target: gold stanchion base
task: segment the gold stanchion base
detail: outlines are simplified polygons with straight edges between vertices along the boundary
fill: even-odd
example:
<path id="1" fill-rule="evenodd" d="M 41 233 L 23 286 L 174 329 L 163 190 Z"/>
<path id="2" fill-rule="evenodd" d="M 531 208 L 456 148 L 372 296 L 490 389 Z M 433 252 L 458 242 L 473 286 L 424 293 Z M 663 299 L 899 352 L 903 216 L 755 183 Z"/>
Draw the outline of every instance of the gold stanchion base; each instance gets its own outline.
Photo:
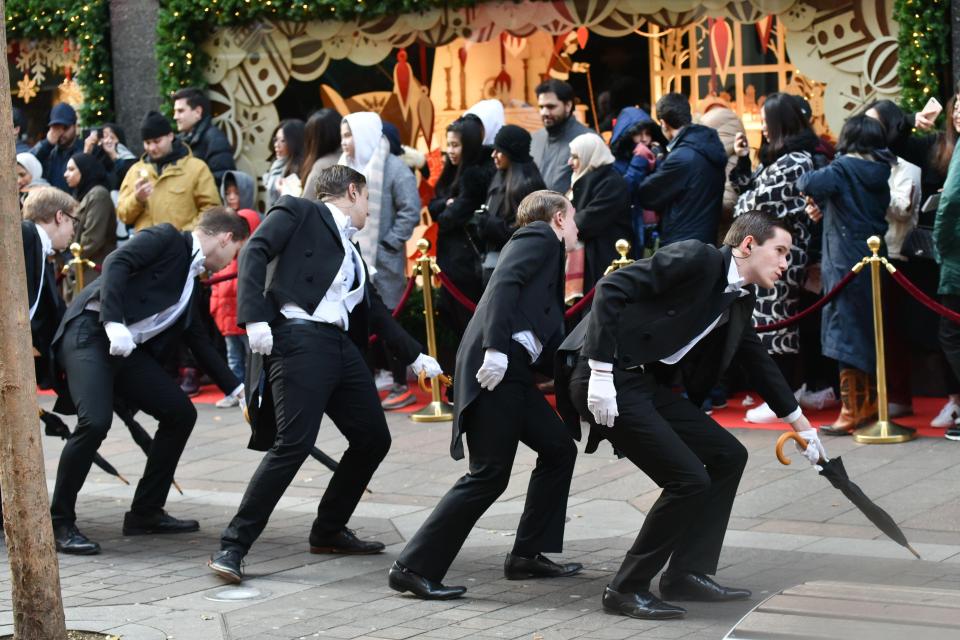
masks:
<path id="1" fill-rule="evenodd" d="M 916 430 L 908 427 L 903 426 L 889 420 L 887 421 L 878 421 L 870 425 L 862 427 L 854 431 L 853 438 L 856 442 L 866 444 L 889 444 L 907 442 L 917 437 Z"/>
<path id="2" fill-rule="evenodd" d="M 441 401 L 432 401 L 420 410 L 410 415 L 410 419 L 415 422 L 441 422 L 453 420 L 453 405 L 449 403 Z"/>

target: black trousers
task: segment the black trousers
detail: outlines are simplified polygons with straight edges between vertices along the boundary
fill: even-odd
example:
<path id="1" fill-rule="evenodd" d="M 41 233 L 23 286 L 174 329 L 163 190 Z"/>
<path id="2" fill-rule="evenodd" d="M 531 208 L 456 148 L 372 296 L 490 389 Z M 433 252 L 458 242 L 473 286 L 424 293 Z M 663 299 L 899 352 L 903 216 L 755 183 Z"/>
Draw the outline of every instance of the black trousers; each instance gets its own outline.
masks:
<path id="1" fill-rule="evenodd" d="M 327 414 L 348 441 L 348 446 L 321 499 L 312 532 L 320 536 L 340 531 L 348 522 L 373 474 L 390 448 L 391 439 L 374 381 L 361 353 L 345 332 L 332 325 L 311 322 L 281 321 L 272 326 L 274 341 L 272 353 L 266 359 L 273 396 L 278 430 L 275 444 L 265 455 L 250 481 L 237 513 L 222 534 L 220 547 L 246 553 L 264 529 L 273 510 L 315 444 L 323 414 Z"/>
<path id="2" fill-rule="evenodd" d="M 939 338 L 941 346 L 951 369 L 956 377 L 960 379 L 960 326 L 948 319 L 940 317 Z M 952 295 L 942 295 L 941 302 L 944 306 L 955 312 L 960 312 L 960 296 Z"/>
<path id="3" fill-rule="evenodd" d="M 51 507 L 54 526 L 74 524 L 76 517 L 75 509 L 77 496 L 89 472 L 94 456 L 112 424 L 115 394 L 124 398 L 159 421 L 158 427 L 130 510 L 147 518 L 162 511 L 181 455 L 198 416 L 194 406 L 145 345 L 140 345 L 126 358 L 109 356 L 109 341 L 95 312 L 84 312 L 68 324 L 58 345 L 58 356 L 66 372 L 71 397 L 78 411 L 78 426 L 65 445 L 60 458 Z"/>
<path id="4" fill-rule="evenodd" d="M 602 429 L 614 447 L 657 483 L 664 490 L 649 512 L 639 533 L 610 586 L 620 592 L 647 591 L 654 576 L 670 561 L 669 570 L 715 574 L 734 498 L 747 458 L 747 451 L 738 440 L 688 400 L 659 384 L 651 373 L 614 369 L 619 415 L 611 429 L 591 423 L 591 429 Z M 589 368 L 584 359 L 575 368 L 570 384 L 571 398 L 582 416 L 590 416 L 586 406 Z"/>
<path id="5" fill-rule="evenodd" d="M 493 391 L 482 390 L 463 416 L 469 457 L 469 472 L 458 480 L 443 498 L 400 555 L 398 561 L 411 570 L 432 580 L 441 581 L 476 523 L 508 486 L 518 445 L 520 441 L 538 453 L 538 458 L 531 476 L 513 550 L 515 554 L 530 557 L 542 552 L 561 552 L 567 501 L 577 450 L 570 433 L 535 385 L 527 351 L 514 342 L 510 351 L 508 369 L 503 380 Z"/>

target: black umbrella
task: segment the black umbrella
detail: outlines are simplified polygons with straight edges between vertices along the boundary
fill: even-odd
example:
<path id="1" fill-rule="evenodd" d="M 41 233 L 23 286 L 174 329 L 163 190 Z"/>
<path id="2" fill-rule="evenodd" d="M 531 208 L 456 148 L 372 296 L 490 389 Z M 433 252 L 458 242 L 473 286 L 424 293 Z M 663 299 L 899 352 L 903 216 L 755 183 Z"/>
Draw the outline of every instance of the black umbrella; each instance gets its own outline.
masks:
<path id="1" fill-rule="evenodd" d="M 67 425 L 63 422 L 61 418 L 55 414 L 47 412 L 41 409 L 39 415 L 41 421 L 45 427 L 45 434 L 49 436 L 55 436 L 65 440 L 69 438 L 71 433 Z M 108 462 L 97 452 L 94 457 L 93 462 L 100 468 L 107 473 L 116 477 L 125 484 L 130 485 L 129 481 L 125 478 Z"/>
<path id="2" fill-rule="evenodd" d="M 144 454 L 148 454 L 153 443 L 153 439 L 145 429 L 134 418 L 135 411 L 119 398 L 115 398 L 114 403 L 114 410 L 124 423 L 136 444 L 140 447 Z M 178 492 L 183 496 L 183 492 L 175 479 L 171 482 Z"/>
<path id="3" fill-rule="evenodd" d="M 820 459 L 817 464 L 822 468 L 819 472 L 823 477 L 827 478 L 834 488 L 839 490 L 882 532 L 898 544 L 909 550 L 917 559 L 921 559 L 920 554 L 912 547 L 899 527 L 891 516 L 884 510 L 867 497 L 859 486 L 850 480 L 840 457 L 828 460 Z M 793 439 L 806 450 L 807 442 L 796 432 L 790 431 L 781 435 L 777 442 L 776 449 L 777 456 L 782 464 L 790 464 L 790 459 L 783 454 L 783 447 L 787 440 Z"/>

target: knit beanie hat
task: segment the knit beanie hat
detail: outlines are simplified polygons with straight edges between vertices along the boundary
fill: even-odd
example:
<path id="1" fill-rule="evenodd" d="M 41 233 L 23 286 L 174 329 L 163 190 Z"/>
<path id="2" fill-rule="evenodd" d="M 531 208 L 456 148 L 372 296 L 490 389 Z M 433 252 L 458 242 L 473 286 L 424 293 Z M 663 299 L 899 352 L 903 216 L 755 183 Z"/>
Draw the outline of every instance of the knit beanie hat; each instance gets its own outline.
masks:
<path id="1" fill-rule="evenodd" d="M 507 156 L 511 162 L 528 162 L 532 161 L 530 154 L 531 136 L 526 130 L 519 126 L 507 124 L 503 126 L 497 133 L 494 142 L 494 148 Z"/>
<path id="2" fill-rule="evenodd" d="M 143 118 L 140 129 L 142 140 L 152 140 L 166 135 L 172 132 L 172 128 L 168 119 L 160 113 L 156 111 L 150 111 Z"/>

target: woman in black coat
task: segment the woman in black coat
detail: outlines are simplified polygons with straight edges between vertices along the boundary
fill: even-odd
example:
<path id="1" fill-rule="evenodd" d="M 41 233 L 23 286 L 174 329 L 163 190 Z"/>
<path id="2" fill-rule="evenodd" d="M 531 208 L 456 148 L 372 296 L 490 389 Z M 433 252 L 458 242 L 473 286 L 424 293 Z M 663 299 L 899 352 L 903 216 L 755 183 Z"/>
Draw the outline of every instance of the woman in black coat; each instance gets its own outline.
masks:
<path id="1" fill-rule="evenodd" d="M 438 224 L 437 251 L 437 265 L 464 295 L 476 303 L 482 293 L 479 239 L 471 235 L 470 226 L 476 212 L 484 204 L 494 171 L 491 159 L 482 149 L 483 128 L 477 116 L 468 115 L 457 119 L 447 127 L 447 156 L 444 168 L 436 188 L 437 197 L 430 203 L 429 209 L 434 221 Z M 445 288 L 440 288 L 438 309 L 446 325 L 459 335 L 463 333 L 472 313 L 455 300 Z"/>
<path id="2" fill-rule="evenodd" d="M 497 171 L 490 184 L 485 205 L 485 215 L 478 219 L 478 234 L 483 245 L 481 249 L 484 253 L 482 269 L 483 284 L 485 288 L 497 263 L 500 251 L 516 229 L 516 212 L 520 202 L 530 193 L 546 188 L 539 170 L 530 155 L 531 135 L 521 127 L 514 125 L 504 125 L 495 136 L 492 157 Z"/>
<path id="3" fill-rule="evenodd" d="M 614 246 L 618 239 L 633 239 L 630 192 L 627 182 L 613 166 L 615 158 L 600 137 L 592 132 L 575 137 L 569 144 L 571 150 L 569 163 L 573 169 L 572 186 L 569 196 L 574 206 L 579 236 L 584 245 L 584 271 L 583 290 L 585 294 L 591 290 L 615 258 L 619 257 Z"/>

